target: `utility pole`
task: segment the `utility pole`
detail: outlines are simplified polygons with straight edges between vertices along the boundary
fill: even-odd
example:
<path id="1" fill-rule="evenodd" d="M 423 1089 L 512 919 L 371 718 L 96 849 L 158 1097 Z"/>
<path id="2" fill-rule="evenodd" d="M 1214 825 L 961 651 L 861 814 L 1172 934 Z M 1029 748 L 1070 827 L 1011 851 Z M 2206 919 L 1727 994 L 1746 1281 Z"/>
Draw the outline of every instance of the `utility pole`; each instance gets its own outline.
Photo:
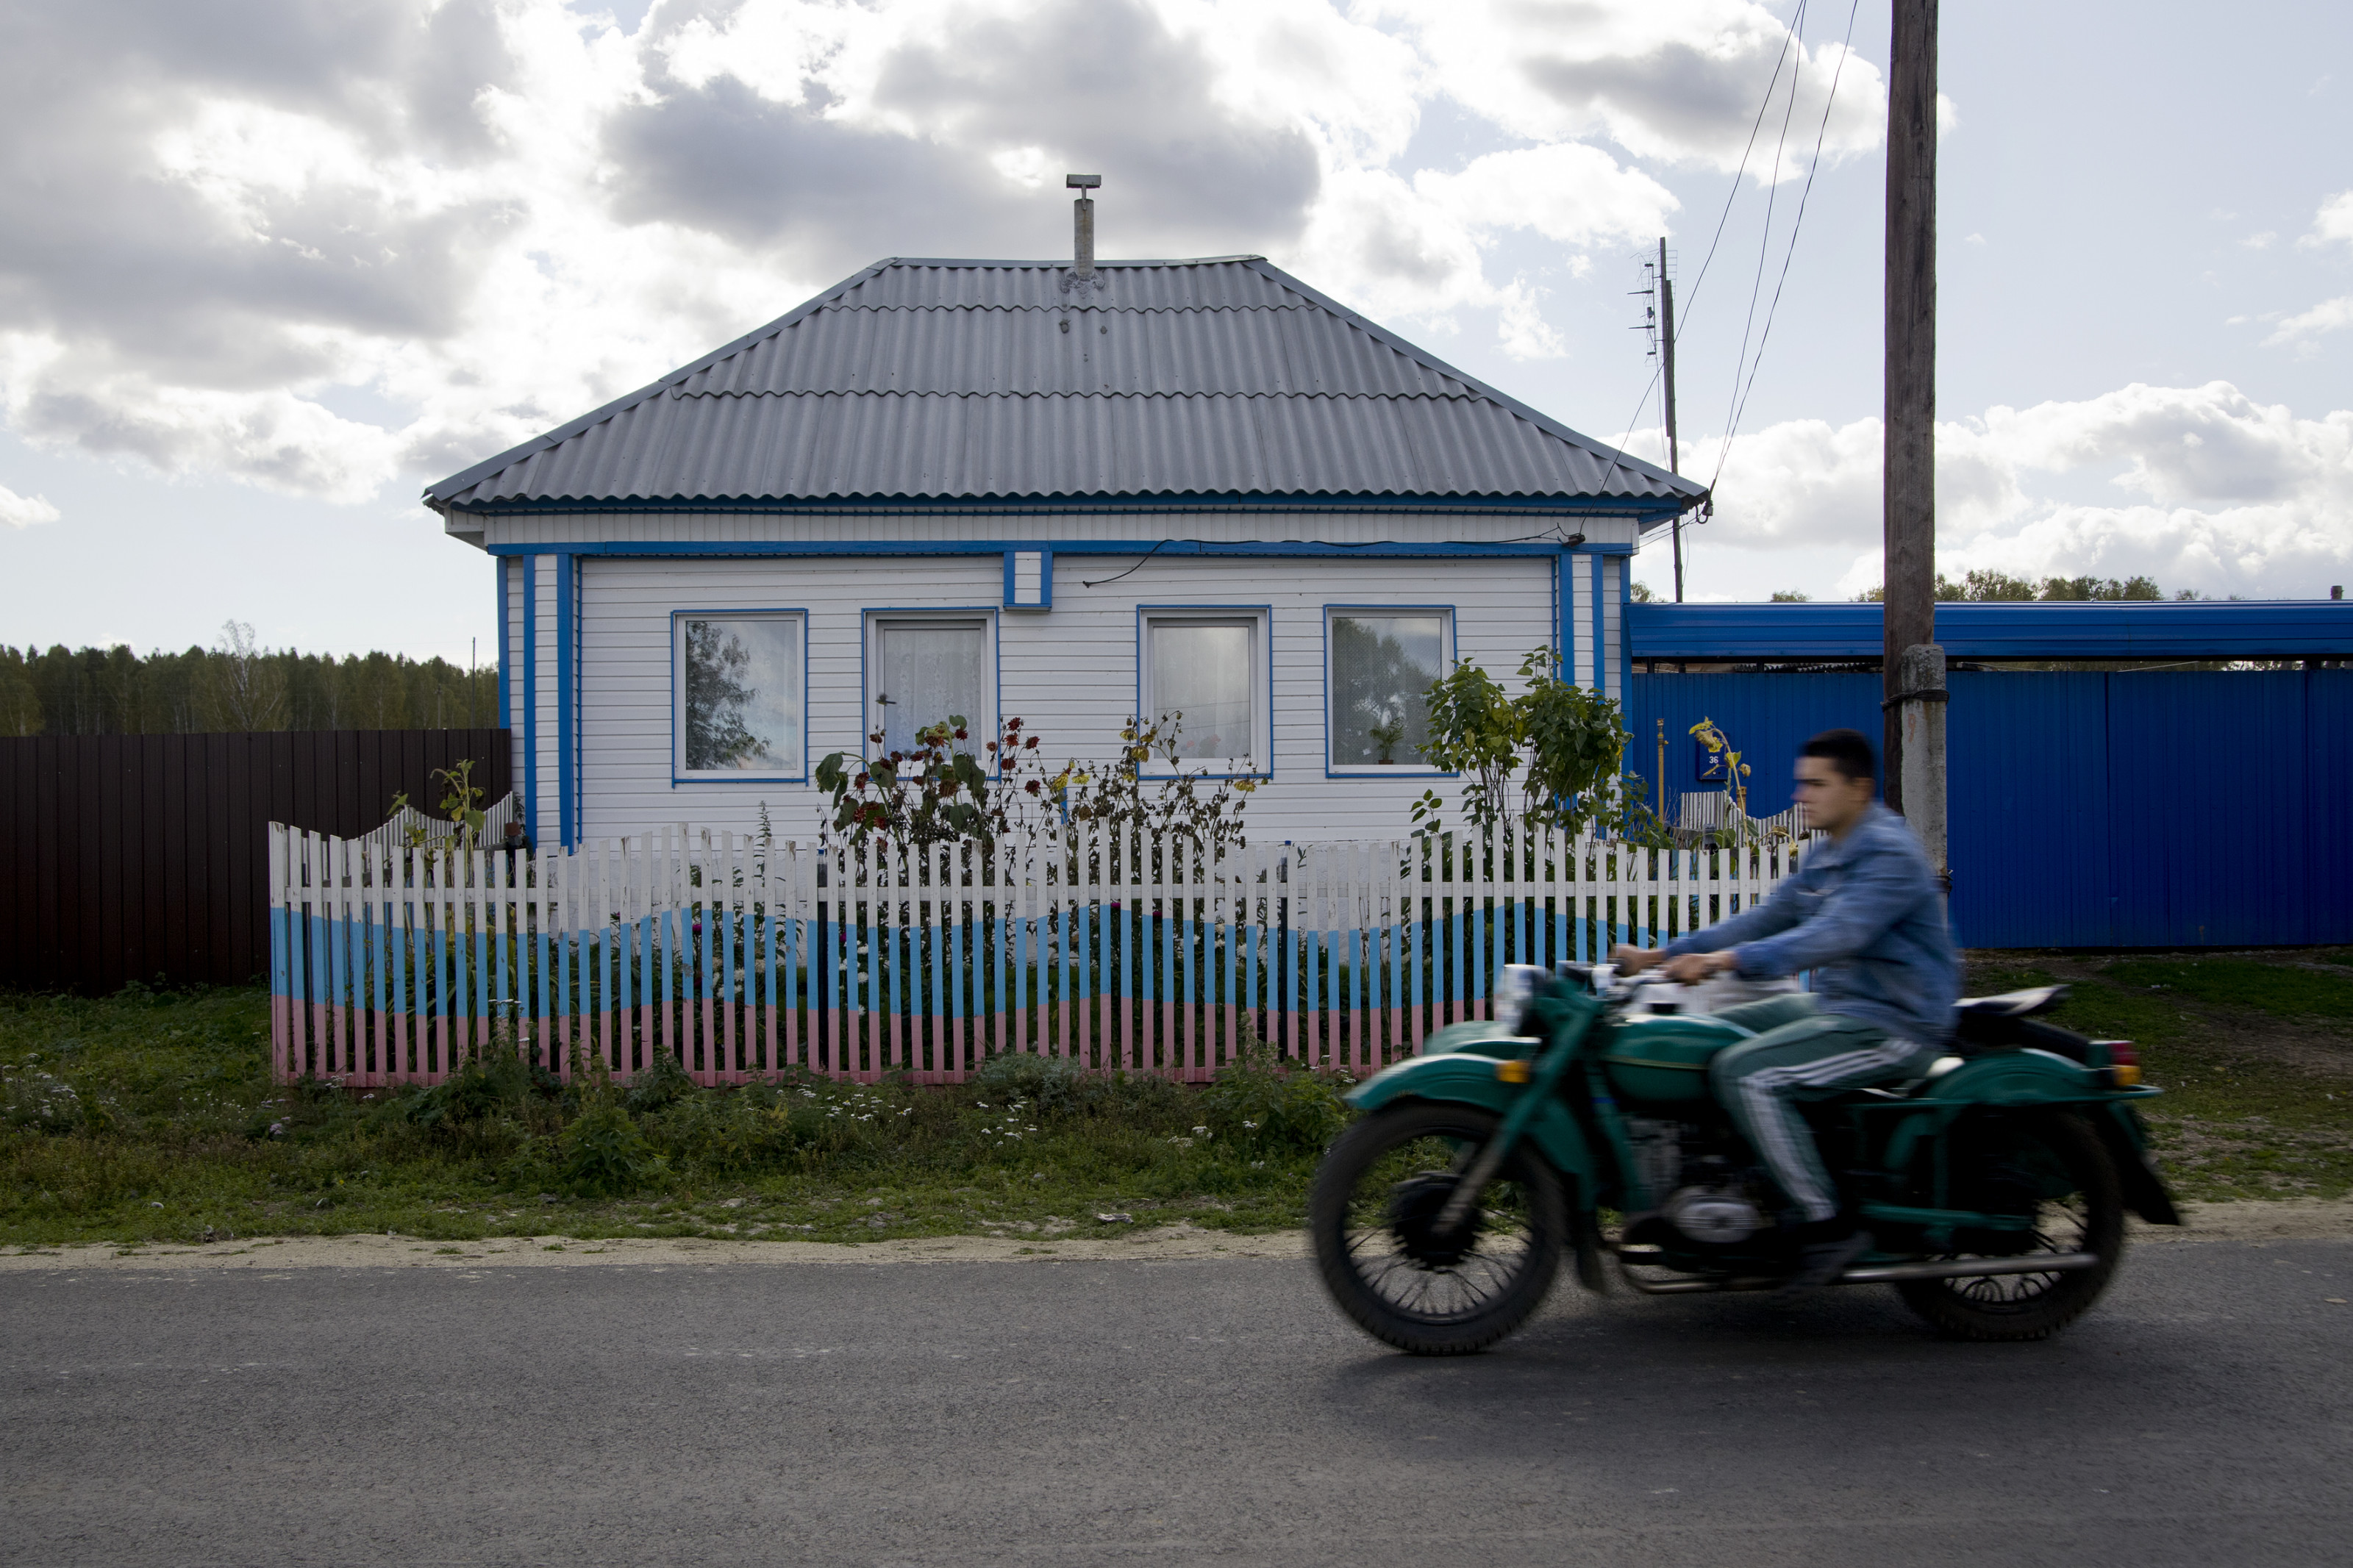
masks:
<path id="1" fill-rule="evenodd" d="M 1675 380 L 1675 326 L 1665 237 L 1659 240 L 1658 283 L 1661 305 L 1661 344 L 1662 358 L 1664 421 L 1671 472 L 1679 474 Z M 1683 562 L 1680 533 L 1683 514 L 1679 510 L 1671 523 L 1672 541 L 1674 598 L 1677 603 L 1684 601 Z"/>
<path id="2" fill-rule="evenodd" d="M 1893 0 L 1886 182 L 1883 469 L 1884 779 L 1886 804 L 1905 815 L 1940 874 L 1947 872 L 1945 760 L 1946 685 L 1943 651 L 1935 642 L 1935 459 L 1936 194 L 1938 0 Z"/>

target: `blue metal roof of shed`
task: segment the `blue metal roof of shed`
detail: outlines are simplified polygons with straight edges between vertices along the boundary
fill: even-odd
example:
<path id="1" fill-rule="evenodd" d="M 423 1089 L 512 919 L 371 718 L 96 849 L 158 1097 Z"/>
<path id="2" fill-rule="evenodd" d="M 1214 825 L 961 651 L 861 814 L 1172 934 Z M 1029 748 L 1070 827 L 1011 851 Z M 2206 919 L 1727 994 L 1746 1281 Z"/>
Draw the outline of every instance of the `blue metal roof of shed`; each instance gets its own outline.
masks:
<path id="1" fill-rule="evenodd" d="M 428 505 L 468 510 L 565 505 L 1216 496 L 1391 498 L 1620 503 L 1661 520 L 1704 499 L 1704 489 L 1571 430 L 1388 332 L 1256 257 L 1100 264 L 1091 285 L 1060 262 L 890 260 L 874 265 L 776 321 L 629 395 L 427 489 Z"/>
<path id="2" fill-rule="evenodd" d="M 1936 608 L 1936 637 L 1949 658 L 2010 659 L 2339 658 L 2353 654 L 2353 603 L 2328 601 L 2095 602 L 1944 602 Z M 1650 604 L 1628 606 L 1630 658 L 1726 661 L 1876 659 L 1883 655 L 1883 607 L 1876 604 Z"/>

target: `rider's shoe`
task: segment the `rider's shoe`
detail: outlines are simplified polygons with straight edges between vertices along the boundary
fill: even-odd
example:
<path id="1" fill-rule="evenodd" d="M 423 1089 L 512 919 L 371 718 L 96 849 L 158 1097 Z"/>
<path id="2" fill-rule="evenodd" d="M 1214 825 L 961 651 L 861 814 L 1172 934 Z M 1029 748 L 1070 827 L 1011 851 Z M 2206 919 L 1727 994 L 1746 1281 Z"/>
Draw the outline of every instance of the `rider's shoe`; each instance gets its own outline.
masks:
<path id="1" fill-rule="evenodd" d="M 1870 1233 L 1843 1221 L 1835 1220 L 1800 1227 L 1797 1238 L 1801 1243 L 1797 1268 L 1776 1293 L 1785 1297 L 1832 1285 L 1847 1268 L 1871 1251 L 1874 1242 Z"/>

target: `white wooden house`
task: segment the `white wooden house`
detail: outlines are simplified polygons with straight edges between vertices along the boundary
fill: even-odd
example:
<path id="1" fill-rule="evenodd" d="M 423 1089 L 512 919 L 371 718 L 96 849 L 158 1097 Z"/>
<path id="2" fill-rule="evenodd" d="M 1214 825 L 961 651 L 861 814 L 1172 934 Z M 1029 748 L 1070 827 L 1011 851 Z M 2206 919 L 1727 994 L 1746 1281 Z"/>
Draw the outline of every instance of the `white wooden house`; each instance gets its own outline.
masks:
<path id="1" fill-rule="evenodd" d="M 535 838 L 571 844 L 681 823 L 747 828 L 764 805 L 779 837 L 815 838 L 826 814 L 813 763 L 955 711 L 980 731 L 1019 715 L 1055 757 L 1108 757 L 1127 717 L 1180 710 L 1190 766 L 1263 779 L 1248 816 L 1253 839 L 1395 837 L 1432 774 L 1415 756 L 1420 685 L 1459 657 L 1507 679 L 1537 644 L 1562 648 L 1575 679 L 1618 697 L 1626 689 L 1628 560 L 1642 535 L 1704 499 L 1702 488 L 1579 435 L 1402 341 L 1258 257 L 1135 263 L 888 259 L 643 389 L 430 487 L 425 500 L 498 571 L 501 721 L 515 731 L 524 806 Z"/>

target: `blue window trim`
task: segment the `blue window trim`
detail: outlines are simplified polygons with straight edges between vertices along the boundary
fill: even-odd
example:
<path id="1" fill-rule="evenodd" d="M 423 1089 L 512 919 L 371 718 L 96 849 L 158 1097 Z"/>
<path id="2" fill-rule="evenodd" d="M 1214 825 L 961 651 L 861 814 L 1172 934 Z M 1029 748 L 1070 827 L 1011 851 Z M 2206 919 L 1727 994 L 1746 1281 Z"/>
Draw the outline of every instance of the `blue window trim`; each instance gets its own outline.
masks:
<path id="1" fill-rule="evenodd" d="M 1002 642 L 998 606 L 944 605 L 937 606 L 882 606 L 863 608 L 860 613 L 859 749 L 860 757 L 871 757 L 869 731 L 863 713 L 872 703 L 869 662 L 878 617 L 933 618 L 956 616 L 979 616 L 987 622 L 990 646 L 992 685 L 989 700 L 994 711 L 985 739 L 994 741 L 1002 733 L 1004 721 L 1002 685 Z M 967 735 L 972 734 L 971 715 L 967 715 Z"/>
<path id="2" fill-rule="evenodd" d="M 578 728 L 573 708 L 576 687 L 575 659 L 578 618 L 573 597 L 578 575 L 573 556 L 568 552 L 554 552 L 555 563 L 559 838 L 567 850 L 576 846 L 577 822 L 574 797 L 579 772 L 575 750 Z"/>
<path id="3" fill-rule="evenodd" d="M 537 666 L 537 555 L 527 553 L 520 557 L 523 571 L 522 605 L 523 611 L 522 647 L 524 813 L 527 835 L 535 845 L 539 840 L 536 734 L 540 702 Z"/>
<path id="4" fill-rule="evenodd" d="M 1325 603 L 1322 607 L 1322 700 L 1324 721 L 1323 751 L 1325 778 L 1355 781 L 1407 778 L 1459 778 L 1459 772 L 1438 770 L 1426 763 L 1335 768 L 1329 754 L 1335 724 L 1329 706 L 1332 699 L 1332 653 L 1331 625 L 1335 614 L 1354 611 L 1396 615 L 1439 612 L 1446 617 L 1446 650 L 1440 664 L 1450 665 L 1457 655 L 1457 606 L 1451 604 L 1388 604 L 1359 602 Z"/>
<path id="5" fill-rule="evenodd" d="M 1149 616 L 1155 614 L 1201 618 L 1248 614 L 1261 617 L 1262 635 L 1259 655 L 1263 666 L 1266 692 L 1264 731 L 1268 752 L 1263 770 L 1250 772 L 1197 773 L 1190 776 L 1209 780 L 1245 779 L 1271 780 L 1275 775 L 1273 710 L 1273 607 L 1271 604 L 1245 605 L 1240 604 L 1139 603 L 1135 608 L 1135 715 L 1139 722 L 1148 722 L 1143 691 L 1145 662 L 1143 647 Z M 1171 774 L 1147 773 L 1152 778 L 1175 775 Z"/>
<path id="6" fill-rule="evenodd" d="M 675 609 L 670 613 L 669 633 L 670 773 L 671 787 L 758 783 L 807 784 L 810 783 L 810 748 L 809 610 L 801 606 L 733 606 Z M 730 616 L 797 617 L 800 627 L 803 683 L 800 747 L 803 766 L 798 773 L 737 772 L 690 773 L 680 767 L 681 744 L 679 696 L 681 682 L 680 623 L 686 618 Z"/>
<path id="7" fill-rule="evenodd" d="M 1003 607 L 1008 611 L 1040 612 L 1052 609 L 1053 601 L 1053 548 L 1040 544 L 1025 547 L 1008 546 L 1004 551 Z M 1016 557 L 1023 552 L 1040 556 L 1040 601 L 1035 605 L 1016 604 Z"/>
<path id="8" fill-rule="evenodd" d="M 494 575 L 497 593 L 498 679 L 498 727 L 502 730 L 511 729 L 510 679 L 512 563 L 505 559 L 497 559 Z"/>

